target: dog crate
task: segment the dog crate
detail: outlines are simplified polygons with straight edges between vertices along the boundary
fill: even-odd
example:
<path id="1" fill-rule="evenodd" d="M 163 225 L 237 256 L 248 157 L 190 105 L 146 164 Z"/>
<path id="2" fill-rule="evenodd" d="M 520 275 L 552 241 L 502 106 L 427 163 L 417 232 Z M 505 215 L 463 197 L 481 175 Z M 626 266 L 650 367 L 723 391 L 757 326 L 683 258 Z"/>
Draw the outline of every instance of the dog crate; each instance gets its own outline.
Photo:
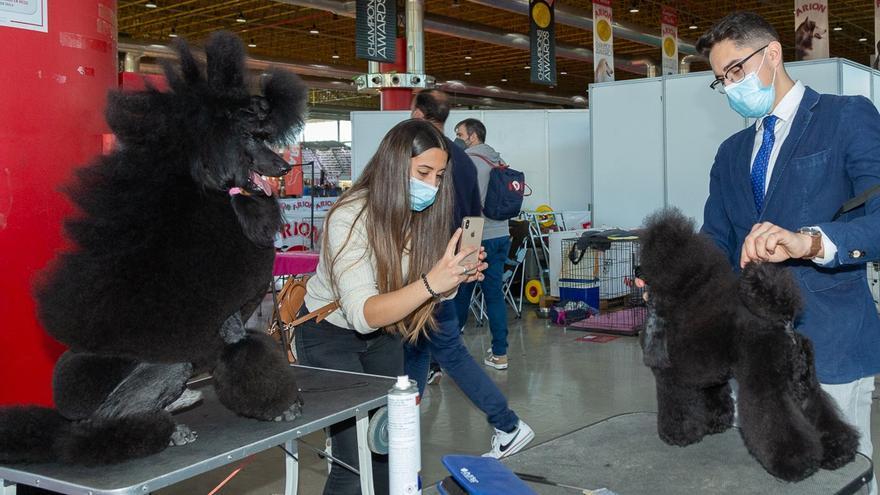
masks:
<path id="1" fill-rule="evenodd" d="M 571 326 L 593 331 L 629 335 L 636 335 L 644 326 L 646 315 L 646 307 L 642 296 L 644 291 L 635 285 L 635 269 L 639 263 L 639 244 L 637 239 L 632 236 L 617 238 L 611 235 L 606 244 L 598 247 L 588 247 L 581 256 L 577 244 L 578 238 L 563 239 L 561 244 L 562 264 L 559 279 L 560 299 L 582 301 L 596 310 L 596 314 Z M 571 259 L 569 255 L 574 250 L 575 257 L 576 262 Z"/>

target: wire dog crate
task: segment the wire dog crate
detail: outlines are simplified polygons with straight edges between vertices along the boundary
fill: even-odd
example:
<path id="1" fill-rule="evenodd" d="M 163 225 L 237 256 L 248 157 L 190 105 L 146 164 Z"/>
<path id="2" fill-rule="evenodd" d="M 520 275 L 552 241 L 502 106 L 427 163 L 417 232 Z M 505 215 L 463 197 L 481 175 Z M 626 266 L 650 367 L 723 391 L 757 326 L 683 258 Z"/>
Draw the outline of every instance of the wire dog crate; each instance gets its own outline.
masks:
<path id="1" fill-rule="evenodd" d="M 562 267 L 559 277 L 560 299 L 583 301 L 594 309 L 596 314 L 570 326 L 594 331 L 635 336 L 643 327 L 646 319 L 646 308 L 642 296 L 644 290 L 635 286 L 635 270 L 639 263 L 639 242 L 630 236 L 620 240 L 610 236 L 607 243 L 601 246 L 588 247 L 582 254 L 577 247 L 578 238 L 562 239 Z M 576 263 L 568 256 L 574 252 Z"/>

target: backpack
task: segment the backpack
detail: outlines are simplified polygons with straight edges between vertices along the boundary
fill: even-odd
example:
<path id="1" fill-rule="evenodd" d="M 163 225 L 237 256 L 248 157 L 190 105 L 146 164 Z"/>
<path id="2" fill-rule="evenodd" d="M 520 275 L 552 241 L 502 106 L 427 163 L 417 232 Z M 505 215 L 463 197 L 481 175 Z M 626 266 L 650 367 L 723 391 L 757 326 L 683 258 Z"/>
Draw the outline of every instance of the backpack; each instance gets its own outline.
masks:
<path id="1" fill-rule="evenodd" d="M 524 173 L 513 169 L 503 162 L 498 166 L 485 157 L 478 154 L 470 154 L 474 156 L 480 158 L 493 168 L 490 172 L 486 196 L 484 201 L 483 210 L 484 216 L 490 219 L 502 221 L 516 217 L 521 211 L 524 196 L 527 196 L 525 178 Z"/>

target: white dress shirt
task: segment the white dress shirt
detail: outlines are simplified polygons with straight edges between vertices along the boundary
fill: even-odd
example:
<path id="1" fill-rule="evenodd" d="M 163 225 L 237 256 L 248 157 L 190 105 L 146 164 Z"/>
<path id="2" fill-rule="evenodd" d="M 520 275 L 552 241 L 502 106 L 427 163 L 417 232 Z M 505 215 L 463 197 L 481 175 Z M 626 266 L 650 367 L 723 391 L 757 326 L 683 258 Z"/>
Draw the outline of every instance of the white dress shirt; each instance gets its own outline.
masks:
<path id="1" fill-rule="evenodd" d="M 774 167 L 781 148 L 790 133 L 792 123 L 805 93 L 805 86 L 798 80 L 778 104 L 770 114 L 777 117 L 774 129 L 775 139 L 766 172 L 764 186 L 765 194 L 769 185 Z M 825 255 L 821 258 L 813 258 L 814 262 L 820 265 L 826 264 L 833 260 L 837 250 L 836 246 L 822 231 L 822 241 Z M 755 160 L 763 141 L 763 118 L 756 120 L 755 125 L 756 138 L 751 157 L 751 163 L 753 167 Z"/>

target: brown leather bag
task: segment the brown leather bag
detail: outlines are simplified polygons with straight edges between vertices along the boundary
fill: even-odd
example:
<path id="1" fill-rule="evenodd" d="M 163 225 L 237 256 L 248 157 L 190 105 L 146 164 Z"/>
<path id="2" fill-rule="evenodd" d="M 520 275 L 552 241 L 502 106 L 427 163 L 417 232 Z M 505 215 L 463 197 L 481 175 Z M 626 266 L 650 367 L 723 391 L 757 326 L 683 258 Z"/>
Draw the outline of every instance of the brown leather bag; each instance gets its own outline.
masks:
<path id="1" fill-rule="evenodd" d="M 295 363 L 296 359 L 290 349 L 293 338 L 295 327 L 307 321 L 313 320 L 317 323 L 321 322 L 331 313 L 340 307 L 337 301 L 332 302 L 316 310 L 299 317 L 298 316 L 304 304 L 308 277 L 297 278 L 291 277 L 286 281 L 281 289 L 276 295 L 275 306 L 268 331 L 270 335 L 278 334 L 280 340 L 284 341 L 289 363 Z"/>

